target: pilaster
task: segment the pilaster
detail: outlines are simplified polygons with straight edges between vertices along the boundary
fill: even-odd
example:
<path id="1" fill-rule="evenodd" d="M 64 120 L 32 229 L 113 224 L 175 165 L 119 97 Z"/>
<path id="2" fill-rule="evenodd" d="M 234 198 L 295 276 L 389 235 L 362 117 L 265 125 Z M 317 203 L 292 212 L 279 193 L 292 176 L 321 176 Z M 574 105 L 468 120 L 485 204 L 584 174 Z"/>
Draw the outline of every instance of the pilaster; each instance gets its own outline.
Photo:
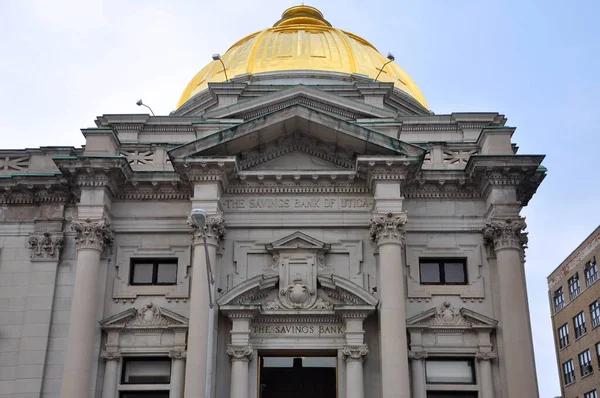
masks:
<path id="1" fill-rule="evenodd" d="M 409 351 L 408 356 L 411 361 L 412 377 L 412 398 L 427 398 L 426 385 L 425 361 L 428 357 L 428 353 L 424 351 Z"/>
<path id="2" fill-rule="evenodd" d="M 119 350 L 113 351 L 101 351 L 100 357 L 105 361 L 105 368 L 103 385 L 102 392 L 102 398 L 111 398 L 115 397 L 117 393 L 118 373 L 118 364 L 121 357 L 121 353 Z"/>

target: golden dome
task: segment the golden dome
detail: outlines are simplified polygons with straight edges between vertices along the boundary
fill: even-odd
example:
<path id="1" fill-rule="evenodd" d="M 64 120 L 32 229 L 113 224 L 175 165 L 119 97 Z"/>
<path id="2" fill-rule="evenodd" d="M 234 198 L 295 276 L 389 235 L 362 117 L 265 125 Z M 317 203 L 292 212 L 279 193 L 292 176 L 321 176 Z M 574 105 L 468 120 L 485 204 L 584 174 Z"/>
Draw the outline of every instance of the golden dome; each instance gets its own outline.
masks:
<path id="1" fill-rule="evenodd" d="M 229 79 L 242 74 L 255 74 L 265 72 L 300 70 L 313 70 L 365 75 L 373 79 L 377 77 L 381 67 L 389 60 L 379 53 L 375 47 L 365 40 L 355 35 L 332 27 L 319 10 L 312 7 L 302 5 L 289 8 L 282 14 L 282 18 L 272 27 L 250 35 L 235 43 L 221 58 L 226 68 L 227 75 Z M 208 87 L 208 82 L 222 82 L 226 80 L 220 61 L 216 60 L 207 65 L 193 78 L 184 91 L 176 108 L 181 107 L 187 100 Z M 389 62 L 379 76 L 378 81 L 391 82 L 418 101 L 421 105 L 427 108 L 426 100 L 418 87 L 406 72 L 393 62 Z"/>

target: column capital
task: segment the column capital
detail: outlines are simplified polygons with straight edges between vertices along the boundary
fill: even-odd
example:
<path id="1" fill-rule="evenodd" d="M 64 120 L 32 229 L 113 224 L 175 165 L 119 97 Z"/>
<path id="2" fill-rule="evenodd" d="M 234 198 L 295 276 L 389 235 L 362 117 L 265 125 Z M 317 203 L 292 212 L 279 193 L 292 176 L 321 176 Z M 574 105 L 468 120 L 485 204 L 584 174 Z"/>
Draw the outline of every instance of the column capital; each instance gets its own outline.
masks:
<path id="1" fill-rule="evenodd" d="M 476 353 L 475 358 L 479 361 L 491 361 L 497 359 L 497 354 L 495 351 L 491 351 L 483 352 L 481 351 Z"/>
<path id="2" fill-rule="evenodd" d="M 224 237 L 226 233 L 225 219 L 222 212 L 211 215 L 207 215 L 206 224 L 204 228 L 195 227 L 191 220 L 191 211 L 188 217 L 188 223 L 192 229 L 191 233 L 192 237 L 193 245 L 204 244 L 204 237 L 206 237 L 207 244 L 216 246 Z"/>
<path id="3" fill-rule="evenodd" d="M 428 357 L 428 353 L 425 351 L 409 351 L 408 354 L 409 359 L 414 360 L 420 360 L 427 359 Z"/>
<path id="4" fill-rule="evenodd" d="M 365 356 L 369 353 L 368 347 L 365 343 L 364 345 L 347 345 L 342 348 L 342 353 L 346 361 L 362 361 L 364 356 Z"/>
<path id="5" fill-rule="evenodd" d="M 38 261 L 57 262 L 59 259 L 60 251 L 64 243 L 64 236 L 63 232 L 53 232 L 48 231 L 41 233 L 31 233 L 28 241 L 30 248 L 30 261 Z"/>
<path id="6" fill-rule="evenodd" d="M 525 218 L 515 217 L 517 218 L 495 218 L 490 220 L 483 229 L 484 243 L 495 251 L 506 249 L 514 249 L 523 250 L 523 249 L 527 242 L 527 235 L 522 232 L 526 227 Z"/>
<path id="7" fill-rule="evenodd" d="M 227 347 L 227 353 L 231 358 L 232 361 L 248 361 L 252 360 L 253 350 L 252 346 L 248 345 L 237 345 L 229 344 Z"/>
<path id="8" fill-rule="evenodd" d="M 106 361 L 117 360 L 119 360 L 121 356 L 121 352 L 119 350 L 115 351 L 112 351 L 102 350 L 100 354 L 100 357 Z"/>
<path id="9" fill-rule="evenodd" d="M 390 213 L 385 214 L 377 213 L 373 214 L 371 219 L 369 232 L 372 240 L 379 246 L 380 245 L 388 243 L 392 243 L 402 245 L 404 244 L 405 230 L 405 225 L 407 221 L 407 217 L 406 213 Z"/>
<path id="10" fill-rule="evenodd" d="M 185 359 L 187 355 L 187 352 L 184 350 L 173 350 L 169 352 L 169 357 L 173 359 Z"/>
<path id="11" fill-rule="evenodd" d="M 76 250 L 87 249 L 93 249 L 102 252 L 106 246 L 110 245 L 114 239 L 114 231 L 109 221 L 105 218 L 90 220 L 92 219 L 79 220 L 75 220 L 72 222 L 71 229 L 77 233 L 76 238 Z"/>

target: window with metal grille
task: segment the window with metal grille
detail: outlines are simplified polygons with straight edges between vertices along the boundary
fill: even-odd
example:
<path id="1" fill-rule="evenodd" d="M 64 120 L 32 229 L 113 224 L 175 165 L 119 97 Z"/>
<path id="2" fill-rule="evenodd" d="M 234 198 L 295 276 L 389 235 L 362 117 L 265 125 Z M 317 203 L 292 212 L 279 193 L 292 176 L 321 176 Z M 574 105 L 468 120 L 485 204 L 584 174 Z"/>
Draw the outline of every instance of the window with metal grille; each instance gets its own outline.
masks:
<path id="1" fill-rule="evenodd" d="M 174 285 L 177 281 L 177 258 L 131 258 L 130 285 Z"/>
<path id="2" fill-rule="evenodd" d="M 554 307 L 555 313 L 561 310 L 565 306 L 564 299 L 563 291 L 562 287 L 558 289 L 557 289 L 554 294 Z"/>
<path id="3" fill-rule="evenodd" d="M 570 300 L 572 300 L 578 296 L 581 293 L 580 282 L 578 275 L 578 273 L 577 273 L 568 279 L 568 284 L 569 290 Z"/>
<path id="4" fill-rule="evenodd" d="M 561 349 L 569 345 L 569 335 L 568 324 L 565 324 L 559 328 L 558 331 L 559 342 L 559 346 Z"/>
<path id="5" fill-rule="evenodd" d="M 422 285 L 462 285 L 467 284 L 467 278 L 466 259 L 431 259 L 419 259 L 420 271 L 420 280 Z"/>
<path id="6" fill-rule="evenodd" d="M 597 391 L 596 389 L 593 390 L 588 392 L 584 394 L 584 398 L 598 398 Z"/>
<path id="7" fill-rule="evenodd" d="M 592 373 L 593 373 L 593 369 L 591 359 L 591 354 L 589 349 L 587 349 L 579 354 L 578 356 L 580 368 L 581 376 L 583 377 Z"/>
<path id="8" fill-rule="evenodd" d="M 590 306 L 591 321 L 592 327 L 593 328 L 594 328 L 600 325 L 600 299 L 595 300 Z"/>
<path id="9" fill-rule="evenodd" d="M 575 331 L 575 337 L 576 339 L 582 336 L 587 333 L 585 322 L 585 316 L 583 311 L 582 311 L 573 318 L 574 327 Z"/>
<path id="10" fill-rule="evenodd" d="M 586 281 L 586 284 L 588 287 L 594 283 L 598 280 L 598 269 L 595 256 L 594 257 L 594 258 L 585 265 L 584 272 L 585 277 Z"/>
<path id="11" fill-rule="evenodd" d="M 572 383 L 575 382 L 575 376 L 573 360 L 570 360 L 562 364 L 563 375 L 564 379 L 564 384 L 567 385 Z"/>

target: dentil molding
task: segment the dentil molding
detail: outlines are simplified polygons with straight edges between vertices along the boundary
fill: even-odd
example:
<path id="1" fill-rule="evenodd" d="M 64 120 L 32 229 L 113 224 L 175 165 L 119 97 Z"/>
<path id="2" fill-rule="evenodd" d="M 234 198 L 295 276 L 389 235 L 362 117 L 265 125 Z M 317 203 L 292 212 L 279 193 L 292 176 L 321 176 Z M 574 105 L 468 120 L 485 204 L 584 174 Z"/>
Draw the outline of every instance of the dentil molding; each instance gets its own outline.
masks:
<path id="1" fill-rule="evenodd" d="M 64 243 L 64 237 L 62 232 L 46 232 L 42 233 L 37 233 L 31 234 L 28 241 L 30 248 L 30 257 L 31 261 L 42 261 L 55 262 L 59 260 L 60 251 Z"/>
<path id="2" fill-rule="evenodd" d="M 405 225 L 407 221 L 407 217 L 406 213 L 389 213 L 385 214 L 374 214 L 371 220 L 369 232 L 372 240 L 378 245 L 389 243 L 393 243 L 403 245 L 405 236 Z"/>
<path id="3" fill-rule="evenodd" d="M 108 220 L 104 218 L 100 219 L 94 220 L 87 219 L 85 220 L 73 220 L 71 227 L 77 234 L 76 237 L 76 250 L 87 249 L 93 249 L 102 252 L 106 246 L 110 245 L 114 239 L 114 231 Z"/>

